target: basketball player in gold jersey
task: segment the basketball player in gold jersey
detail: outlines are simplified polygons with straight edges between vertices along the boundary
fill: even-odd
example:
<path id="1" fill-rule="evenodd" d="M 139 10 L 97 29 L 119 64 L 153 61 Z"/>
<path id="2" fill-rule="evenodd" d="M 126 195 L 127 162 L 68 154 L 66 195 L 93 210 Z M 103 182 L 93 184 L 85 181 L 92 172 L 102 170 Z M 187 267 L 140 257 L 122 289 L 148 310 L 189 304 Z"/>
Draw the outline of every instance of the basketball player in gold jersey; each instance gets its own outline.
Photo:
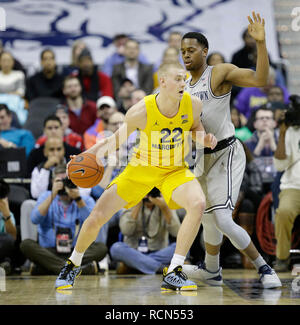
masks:
<path id="1" fill-rule="evenodd" d="M 140 132 L 140 142 L 132 158 L 122 173 L 108 186 L 83 224 L 72 254 L 61 271 L 56 281 L 56 289 L 68 289 L 73 287 L 74 281 L 81 271 L 80 265 L 84 253 L 96 238 L 101 227 L 118 211 L 123 207 L 127 208 L 137 205 L 142 199 L 153 187 L 158 187 L 169 207 L 175 209 L 182 207 L 187 211 L 178 233 L 175 252 L 169 267 L 164 270 L 162 290 L 197 290 L 197 285 L 188 279 L 182 271 L 182 266 L 186 256 L 198 232 L 205 207 L 206 200 L 200 185 L 193 173 L 189 171 L 182 158 L 184 149 L 187 145 L 186 132 L 191 131 L 193 140 L 213 150 L 217 142 L 214 135 L 205 133 L 200 118 L 202 107 L 202 103 L 199 99 L 184 92 L 186 72 L 179 63 L 162 64 L 158 72 L 160 88 L 159 94 L 147 96 L 128 110 L 125 118 L 125 122 L 111 137 L 102 140 L 86 151 L 96 155 L 98 162 L 113 148 L 115 150 L 124 143 L 130 134 L 138 128 Z"/>

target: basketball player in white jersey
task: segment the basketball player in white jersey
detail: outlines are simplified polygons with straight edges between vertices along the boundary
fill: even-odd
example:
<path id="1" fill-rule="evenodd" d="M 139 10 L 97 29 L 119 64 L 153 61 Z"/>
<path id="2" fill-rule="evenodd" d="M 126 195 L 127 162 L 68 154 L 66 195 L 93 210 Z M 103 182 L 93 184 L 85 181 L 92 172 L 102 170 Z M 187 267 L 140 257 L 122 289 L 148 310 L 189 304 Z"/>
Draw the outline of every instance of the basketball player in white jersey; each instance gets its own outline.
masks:
<path id="1" fill-rule="evenodd" d="M 232 85 L 243 87 L 261 87 L 266 84 L 269 70 L 269 63 L 265 40 L 264 19 L 261 19 L 260 15 L 253 12 L 253 17 L 248 16 L 249 23 L 248 30 L 250 35 L 255 39 L 257 48 L 257 58 L 256 71 L 248 69 L 242 69 L 232 64 L 222 63 L 215 66 L 207 66 L 206 59 L 208 51 L 208 41 L 201 33 L 191 32 L 184 35 L 181 44 L 181 51 L 185 66 L 191 75 L 186 84 L 186 91 L 202 100 L 203 104 L 202 121 L 205 131 L 215 135 L 218 141 L 217 146 L 212 150 L 204 148 L 204 170 L 197 170 L 200 182 L 205 193 L 207 201 L 205 213 L 203 217 L 203 230 L 206 253 L 204 262 L 196 266 L 184 265 L 183 270 L 190 278 L 199 279 L 211 285 L 222 285 L 222 275 L 219 263 L 219 255 L 223 234 L 228 237 L 234 246 L 248 257 L 255 266 L 260 276 L 260 280 L 264 288 L 273 288 L 281 286 L 281 281 L 271 267 L 266 263 L 253 244 L 247 232 L 233 221 L 232 212 L 238 197 L 240 187 L 243 177 L 245 165 L 245 154 L 241 144 L 234 137 L 235 131 L 230 114 L 230 97 Z"/>

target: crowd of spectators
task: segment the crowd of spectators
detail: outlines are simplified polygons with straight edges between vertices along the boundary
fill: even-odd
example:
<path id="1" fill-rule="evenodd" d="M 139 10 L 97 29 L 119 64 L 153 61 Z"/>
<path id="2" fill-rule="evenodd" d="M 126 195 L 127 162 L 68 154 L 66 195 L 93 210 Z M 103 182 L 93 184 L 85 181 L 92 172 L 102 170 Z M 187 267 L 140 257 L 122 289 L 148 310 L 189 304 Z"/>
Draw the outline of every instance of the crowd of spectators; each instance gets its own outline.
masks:
<path id="1" fill-rule="evenodd" d="M 17 59 L 2 47 L 0 55 L 0 143 L 1 156 L 13 148 L 25 148 L 26 158 L 25 178 L 30 179 L 30 185 L 19 184 L 28 189 L 28 199 L 21 203 L 19 216 L 14 216 L 10 208 L 8 183 L 1 180 L 0 189 L 0 265 L 9 274 L 20 268 L 34 274 L 58 274 L 65 258 L 75 244 L 79 229 L 108 184 L 122 169 L 138 139 L 138 133 L 134 132 L 126 146 L 122 146 L 115 155 L 106 158 L 104 175 L 100 183 L 92 189 L 77 188 L 67 182 L 64 168 L 72 155 L 76 155 L 95 144 L 100 139 L 106 137 L 117 130 L 123 123 L 127 110 L 145 96 L 158 90 L 157 70 L 161 62 L 182 62 L 180 51 L 181 33 L 171 32 L 159 62 L 151 62 L 150 53 L 142 53 L 139 42 L 123 34 L 116 35 L 113 42 L 116 51 L 106 58 L 101 65 L 96 65 L 91 51 L 83 40 L 76 40 L 70 49 L 71 55 L 70 65 L 58 66 L 54 51 L 48 48 L 42 50 L 40 56 L 40 70 L 30 75 Z M 231 116 L 235 129 L 235 135 L 244 146 L 247 159 L 246 169 L 234 215 L 237 222 L 260 244 L 260 238 L 256 237 L 257 217 L 264 198 L 272 192 L 275 211 L 278 206 L 280 181 L 284 168 L 274 158 L 281 135 L 279 128 L 289 102 L 289 93 L 286 81 L 286 72 L 271 62 L 268 84 L 262 88 L 244 88 L 233 87 L 231 99 Z M 108 267 L 117 269 L 117 273 L 138 272 L 148 274 L 161 272 L 163 265 L 168 264 L 174 252 L 176 235 L 184 213 L 170 210 L 159 193 L 154 198 L 150 193 L 135 208 L 120 211 L 102 228 L 96 241 L 86 252 L 83 263 L 83 274 L 95 274 L 103 270 L 101 260 L 109 261 Z M 233 55 L 228 61 L 221 52 L 211 52 L 207 59 L 209 65 L 230 62 L 240 67 L 254 69 L 256 62 L 256 50 L 255 43 L 246 30 L 243 34 L 244 46 Z M 32 103 L 39 98 L 57 99 L 55 108 L 44 117 L 36 122 L 43 126 L 42 133 L 36 138 L 31 130 L 25 127 Z M 238 255 L 237 251 L 232 247 L 226 252 L 230 267 L 238 265 L 247 268 L 251 267 L 244 258 L 230 260 L 230 255 Z M 282 247 L 276 260 L 290 261 L 288 252 Z M 194 263 L 198 256 L 191 250 L 189 258 Z M 269 221 L 274 219 L 275 212 L 268 214 Z M 282 206 L 276 215 L 284 214 Z M 277 216 L 276 224 L 284 227 L 280 221 Z M 200 241 L 196 246 L 196 251 L 201 249 Z M 282 234 L 277 228 L 276 233 L 282 238 Z M 23 258 L 14 258 L 21 254 Z M 290 233 L 293 223 L 289 228 Z"/>

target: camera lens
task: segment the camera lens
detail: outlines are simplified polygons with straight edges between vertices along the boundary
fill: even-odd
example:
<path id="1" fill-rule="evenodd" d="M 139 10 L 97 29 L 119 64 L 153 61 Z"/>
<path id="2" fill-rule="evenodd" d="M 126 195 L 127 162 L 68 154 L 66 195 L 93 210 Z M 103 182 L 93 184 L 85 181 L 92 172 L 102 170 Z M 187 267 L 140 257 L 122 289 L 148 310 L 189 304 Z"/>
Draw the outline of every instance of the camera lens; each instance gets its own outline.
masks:
<path id="1" fill-rule="evenodd" d="M 65 186 L 72 189 L 78 187 L 67 177 L 63 179 L 64 186 Z"/>
<path id="2" fill-rule="evenodd" d="M 150 196 L 154 198 L 159 197 L 160 195 L 160 193 L 159 188 L 158 190 L 155 186 L 148 194 Z"/>

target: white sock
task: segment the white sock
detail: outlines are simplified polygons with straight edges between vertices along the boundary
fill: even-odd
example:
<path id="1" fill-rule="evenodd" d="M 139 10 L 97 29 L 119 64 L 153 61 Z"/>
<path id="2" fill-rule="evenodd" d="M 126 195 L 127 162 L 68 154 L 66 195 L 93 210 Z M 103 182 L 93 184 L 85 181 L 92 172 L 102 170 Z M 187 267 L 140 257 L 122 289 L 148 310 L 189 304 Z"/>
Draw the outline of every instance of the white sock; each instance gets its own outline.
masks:
<path id="1" fill-rule="evenodd" d="M 211 272 L 217 272 L 219 269 L 219 258 L 220 254 L 219 253 L 215 255 L 211 255 L 206 252 L 205 257 L 205 261 L 206 269 Z"/>
<path id="2" fill-rule="evenodd" d="M 72 253 L 72 254 L 69 259 L 70 259 L 75 266 L 80 266 L 81 264 L 84 253 L 78 253 L 75 249 L 75 247 Z"/>
<path id="3" fill-rule="evenodd" d="M 169 267 L 168 269 L 168 273 L 169 273 L 174 270 L 177 266 L 182 266 L 184 263 L 186 257 L 181 255 L 175 254 L 174 254 Z"/>
<path id="4" fill-rule="evenodd" d="M 255 260 L 251 261 L 256 268 L 258 271 L 260 267 L 268 263 L 266 263 L 266 262 L 260 254 Z"/>

